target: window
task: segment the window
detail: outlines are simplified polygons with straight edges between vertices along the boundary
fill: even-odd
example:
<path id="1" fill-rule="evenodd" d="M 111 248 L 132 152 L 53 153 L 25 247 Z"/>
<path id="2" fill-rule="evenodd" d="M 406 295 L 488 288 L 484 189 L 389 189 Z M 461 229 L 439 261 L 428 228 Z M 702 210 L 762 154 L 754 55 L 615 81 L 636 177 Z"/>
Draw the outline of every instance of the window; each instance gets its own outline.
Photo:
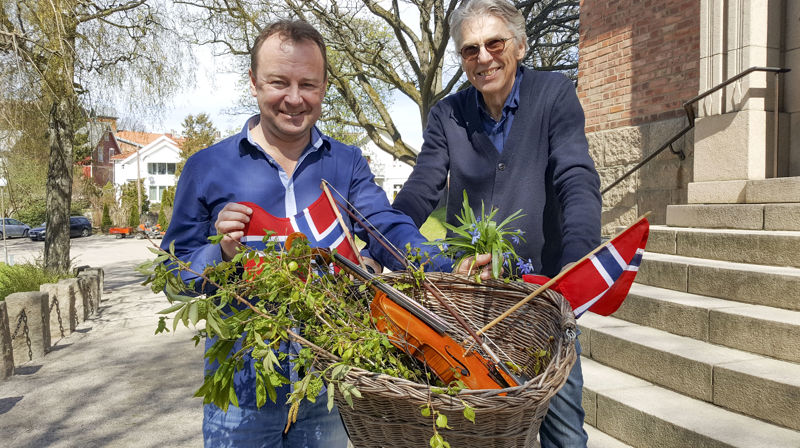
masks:
<path id="1" fill-rule="evenodd" d="M 161 198 L 163 194 L 167 187 L 165 186 L 149 186 L 149 192 L 148 199 L 152 202 L 161 202 Z"/>
<path id="2" fill-rule="evenodd" d="M 169 163 L 159 162 L 157 163 L 148 163 L 148 174 L 153 175 L 157 174 L 160 175 L 175 175 L 176 163 Z"/>
<path id="3" fill-rule="evenodd" d="M 100 147 L 102 148 L 98 149 L 98 161 L 100 162 L 104 162 L 104 152 L 105 148 L 104 147 Z"/>

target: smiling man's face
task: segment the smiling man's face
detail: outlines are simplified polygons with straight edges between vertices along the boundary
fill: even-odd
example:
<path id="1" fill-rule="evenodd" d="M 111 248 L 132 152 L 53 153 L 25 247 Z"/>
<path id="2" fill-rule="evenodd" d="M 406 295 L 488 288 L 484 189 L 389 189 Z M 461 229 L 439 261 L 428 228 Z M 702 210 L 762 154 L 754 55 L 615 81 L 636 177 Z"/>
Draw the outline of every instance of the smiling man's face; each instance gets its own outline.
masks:
<path id="1" fill-rule="evenodd" d="M 322 54 L 318 46 L 311 39 L 294 42 L 278 34 L 274 34 L 265 40 L 258 51 L 257 73 L 250 72 L 250 82 L 251 94 L 256 98 L 260 110 L 261 120 L 260 124 L 268 141 L 293 142 L 309 138 L 311 128 L 320 116 L 322 103 L 326 89 L 326 71 Z"/>
<path id="2" fill-rule="evenodd" d="M 513 39 L 513 35 L 508 26 L 502 19 L 490 15 L 465 21 L 462 26 L 462 41 L 459 48 L 472 45 L 480 46 L 479 54 L 475 59 L 469 60 L 462 59 L 462 67 L 472 85 L 481 92 L 487 104 L 504 103 L 513 86 L 518 63 L 524 56 L 525 50 L 523 43 L 518 43 Z M 489 53 L 483 45 L 491 40 L 512 38 L 505 43 L 503 51 L 495 55 Z"/>

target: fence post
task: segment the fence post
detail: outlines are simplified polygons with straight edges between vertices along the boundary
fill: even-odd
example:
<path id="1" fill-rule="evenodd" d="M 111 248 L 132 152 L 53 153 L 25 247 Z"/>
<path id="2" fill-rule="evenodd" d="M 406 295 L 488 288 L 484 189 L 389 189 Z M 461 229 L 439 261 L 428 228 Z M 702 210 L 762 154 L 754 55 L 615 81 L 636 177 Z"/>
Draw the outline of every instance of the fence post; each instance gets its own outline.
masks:
<path id="1" fill-rule="evenodd" d="M 35 291 L 13 293 L 7 296 L 5 300 L 8 312 L 14 358 L 14 362 L 16 366 L 34 359 L 44 356 L 50 347 L 49 305 L 47 293 Z"/>
<path id="2" fill-rule="evenodd" d="M 11 337 L 6 301 L 0 301 L 0 379 L 4 379 L 14 374 L 14 361 Z"/>

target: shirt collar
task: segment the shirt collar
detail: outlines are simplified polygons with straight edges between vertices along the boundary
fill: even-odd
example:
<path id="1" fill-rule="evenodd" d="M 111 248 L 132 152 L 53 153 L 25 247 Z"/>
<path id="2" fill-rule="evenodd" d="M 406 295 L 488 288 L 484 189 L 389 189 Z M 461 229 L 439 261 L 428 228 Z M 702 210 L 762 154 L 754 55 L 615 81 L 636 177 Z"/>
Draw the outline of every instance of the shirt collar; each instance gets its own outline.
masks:
<path id="1" fill-rule="evenodd" d="M 254 148 L 262 152 L 271 160 L 272 158 L 253 140 L 251 130 L 254 127 L 260 122 L 260 113 L 252 116 L 248 119 L 239 135 L 239 141 L 240 145 L 246 141 L 250 148 Z M 331 146 L 326 143 L 324 134 L 314 125 L 311 130 L 311 137 L 309 145 L 304 149 L 303 154 L 325 148 Z"/>
<path id="2" fill-rule="evenodd" d="M 519 88 L 523 75 L 523 70 L 521 65 L 517 70 L 514 83 L 510 92 L 503 106 L 501 120 L 506 116 L 509 111 L 513 111 L 518 108 L 519 100 Z M 476 102 L 479 109 L 485 116 L 491 118 L 491 116 L 486 107 L 482 96 L 479 91 L 475 89 Z"/>

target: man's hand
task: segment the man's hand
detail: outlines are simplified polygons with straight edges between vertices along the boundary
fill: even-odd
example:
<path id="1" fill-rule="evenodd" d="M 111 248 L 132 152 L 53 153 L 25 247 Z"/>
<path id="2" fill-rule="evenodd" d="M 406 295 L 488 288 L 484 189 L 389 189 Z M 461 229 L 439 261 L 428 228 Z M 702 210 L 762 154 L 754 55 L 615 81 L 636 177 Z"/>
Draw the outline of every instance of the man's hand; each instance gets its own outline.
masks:
<path id="1" fill-rule="evenodd" d="M 469 276 L 476 273 L 480 269 L 480 277 L 483 281 L 492 278 L 492 266 L 491 262 L 492 258 L 491 254 L 480 254 L 475 257 L 469 257 L 463 260 L 453 272 L 456 274 Z"/>
<path id="2" fill-rule="evenodd" d="M 230 261 L 236 253 L 239 242 L 244 234 L 243 230 L 246 224 L 249 223 L 252 210 L 248 207 L 238 203 L 230 202 L 225 205 L 218 215 L 215 225 L 218 234 L 227 234 L 221 241 L 220 244 L 224 261 Z"/>

